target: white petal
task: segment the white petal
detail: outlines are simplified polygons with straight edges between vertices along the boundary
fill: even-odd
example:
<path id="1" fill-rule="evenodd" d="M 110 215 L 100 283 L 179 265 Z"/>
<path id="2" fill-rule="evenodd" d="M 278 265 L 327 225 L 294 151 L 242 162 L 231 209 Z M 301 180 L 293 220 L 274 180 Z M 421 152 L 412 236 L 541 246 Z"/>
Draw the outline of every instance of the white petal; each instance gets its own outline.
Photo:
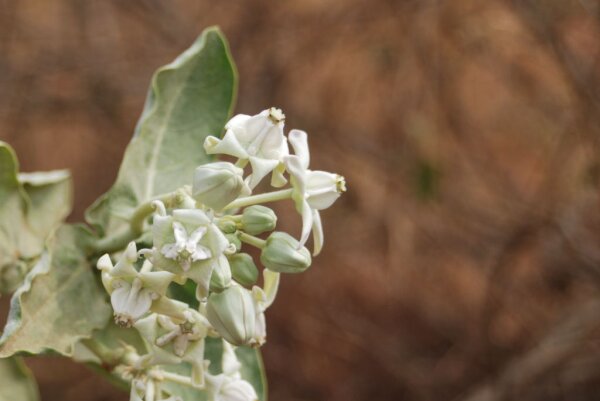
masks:
<path id="1" fill-rule="evenodd" d="M 272 173 L 271 186 L 278 188 L 283 187 L 287 182 L 287 180 L 284 175 L 285 169 L 285 165 L 281 162 L 273 171 Z"/>
<path id="2" fill-rule="evenodd" d="M 176 242 L 176 243 L 180 250 L 184 249 L 186 245 L 188 236 L 187 232 L 185 228 L 181 223 L 177 222 L 173 222 L 173 229 Z"/>
<path id="3" fill-rule="evenodd" d="M 254 189 L 263 178 L 276 168 L 279 163 L 278 160 L 267 159 L 256 157 L 250 157 L 249 159 L 252 169 L 252 174 L 248 178 L 248 184 L 251 189 Z"/>
<path id="4" fill-rule="evenodd" d="M 161 252 L 164 256 L 168 258 L 173 260 L 177 259 L 179 251 L 177 244 L 167 244 L 162 247 Z"/>
<path id="5" fill-rule="evenodd" d="M 305 183 L 306 169 L 302 165 L 301 160 L 296 156 L 286 156 L 283 160 L 287 170 L 292 177 L 292 183 L 294 186 L 295 190 L 301 194 L 305 194 Z"/>
<path id="6" fill-rule="evenodd" d="M 232 376 L 239 372 L 241 368 L 241 364 L 238 359 L 235 353 L 235 349 L 228 341 L 222 340 L 223 347 L 222 360 L 222 370 L 225 375 Z"/>
<path id="7" fill-rule="evenodd" d="M 226 123 L 225 127 L 226 129 L 237 128 L 242 128 L 247 122 L 251 117 L 251 116 L 243 114 L 238 114 L 233 117 Z"/>
<path id="8" fill-rule="evenodd" d="M 322 210 L 331 206 L 337 199 L 341 195 L 337 188 L 338 175 L 322 171 L 308 171 L 306 177 L 306 190 L 308 201 L 312 209 Z"/>
<path id="9" fill-rule="evenodd" d="M 134 321 L 136 320 L 148 311 L 152 303 L 151 292 L 150 290 L 144 289 L 132 296 L 131 292 L 131 287 L 123 286 L 113 291 L 111 295 L 111 303 L 116 314 L 120 314 L 129 317 Z"/>
<path id="10" fill-rule="evenodd" d="M 202 238 L 205 234 L 207 230 L 206 226 L 202 226 L 194 231 L 191 235 L 188 242 L 189 243 L 196 245 Z"/>
<path id="11" fill-rule="evenodd" d="M 313 239 L 313 256 L 317 256 L 321 252 L 324 241 L 324 237 L 321 219 L 320 214 L 317 210 L 312 210 L 313 218 L 313 223 L 312 227 Z"/>
<path id="12" fill-rule="evenodd" d="M 274 301 L 278 290 L 280 279 L 280 273 L 271 271 L 267 269 L 263 269 L 263 289 L 266 298 L 264 306 L 265 309 L 269 307 Z"/>
<path id="13" fill-rule="evenodd" d="M 305 246 L 304 245 L 308 239 L 310 233 L 312 228 L 313 220 L 313 216 L 312 211 L 308 203 L 305 201 L 302 206 L 301 214 L 302 218 L 302 232 L 301 237 L 299 241 L 301 246 Z"/>
<path id="14" fill-rule="evenodd" d="M 244 159 L 249 156 L 243 146 L 239 142 L 234 132 L 230 129 L 228 129 L 222 140 L 212 136 L 206 137 L 204 144 L 205 151 L 209 154 L 224 154 Z"/>
<path id="15" fill-rule="evenodd" d="M 127 305 L 131 288 L 130 284 L 123 283 L 123 285 L 115 289 L 114 290 L 111 295 L 111 302 L 113 309 L 116 313 L 124 313 L 127 309 Z"/>
<path id="16" fill-rule="evenodd" d="M 205 260 L 211 258 L 212 255 L 211 250 L 201 245 L 196 245 L 196 250 L 192 253 L 191 257 L 193 261 Z"/>
<path id="17" fill-rule="evenodd" d="M 99 258 L 97 262 L 97 268 L 100 270 L 104 271 L 109 272 L 113 269 L 113 265 L 109 255 L 105 254 Z"/>
<path id="18" fill-rule="evenodd" d="M 240 379 L 224 384 L 220 392 L 221 396 L 219 399 L 223 401 L 254 401 L 259 399 L 254 389 L 250 383 L 244 380 Z"/>
<path id="19" fill-rule="evenodd" d="M 305 131 L 294 129 L 290 131 L 288 136 L 293 148 L 296 156 L 300 159 L 301 165 L 304 169 L 308 169 L 310 161 L 310 155 L 307 140 L 307 135 Z"/>

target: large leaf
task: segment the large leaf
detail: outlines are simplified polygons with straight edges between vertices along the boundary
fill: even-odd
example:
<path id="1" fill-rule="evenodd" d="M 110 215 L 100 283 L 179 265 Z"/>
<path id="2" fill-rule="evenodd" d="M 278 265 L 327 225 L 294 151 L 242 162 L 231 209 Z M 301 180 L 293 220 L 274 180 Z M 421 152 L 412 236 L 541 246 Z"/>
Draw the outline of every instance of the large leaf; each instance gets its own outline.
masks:
<path id="1" fill-rule="evenodd" d="M 64 219 L 70 212 L 72 203 L 70 174 L 65 170 L 41 173 L 18 174 L 18 161 L 12 148 L 7 144 L 0 141 L 0 292 L 11 288 L 12 284 L 5 281 L 9 275 L 13 276 L 19 273 L 10 270 L 22 270 L 22 266 L 39 256 L 43 249 L 45 240 L 48 236 Z"/>
<path id="2" fill-rule="evenodd" d="M 114 186 L 91 206 L 86 213 L 86 220 L 106 234 L 112 234 L 123 226 L 137 206 L 155 196 L 172 191 L 191 182 L 194 168 L 210 160 L 203 150 L 204 137 L 221 133 L 231 112 L 236 90 L 236 74 L 225 39 L 217 28 L 211 28 L 204 31 L 192 46 L 171 63 L 159 69 L 153 77 L 144 109 L 132 139 L 127 148 Z"/>
<path id="3" fill-rule="evenodd" d="M 35 401 L 39 400 L 39 394 L 36 382 L 31 373 L 19 356 L 10 358 L 0 359 L 0 401 Z"/>
<path id="4" fill-rule="evenodd" d="M 104 327 L 111 315 L 111 309 L 106 299 L 105 293 L 94 274 L 93 269 L 86 257 L 84 250 L 91 234 L 83 227 L 66 225 L 57 230 L 48 242 L 47 248 L 36 265 L 28 274 L 24 282 L 13 295 L 7 324 L 0 340 L 0 357 L 6 357 L 20 352 L 39 353 L 50 349 L 65 355 L 70 355 L 75 341 L 92 336 L 93 330 Z"/>

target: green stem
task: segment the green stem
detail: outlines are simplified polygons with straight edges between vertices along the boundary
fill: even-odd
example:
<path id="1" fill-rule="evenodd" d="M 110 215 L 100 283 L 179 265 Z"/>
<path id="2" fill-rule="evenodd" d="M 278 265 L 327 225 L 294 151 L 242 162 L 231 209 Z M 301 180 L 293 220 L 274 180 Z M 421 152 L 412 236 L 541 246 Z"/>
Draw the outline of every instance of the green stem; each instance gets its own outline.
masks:
<path id="1" fill-rule="evenodd" d="M 177 192 L 172 192 L 153 199 L 144 203 L 137 208 L 130 219 L 130 225 L 122 231 L 112 236 L 101 238 L 92 245 L 93 252 L 97 254 L 104 253 L 111 253 L 119 250 L 123 248 L 131 241 L 139 237 L 143 232 L 144 224 L 147 218 L 154 212 L 154 208 L 152 204 L 155 200 L 159 200 L 163 202 L 167 202 L 177 195 Z"/>
<path id="2" fill-rule="evenodd" d="M 256 204 L 258 204 L 277 201 L 286 199 L 291 198 L 293 192 L 293 188 L 285 189 L 262 194 L 254 195 L 241 198 L 235 200 L 225 207 L 224 209 L 235 209 Z"/>
<path id="3" fill-rule="evenodd" d="M 179 384 L 190 386 L 196 388 L 198 388 L 192 384 L 191 378 L 174 373 L 169 372 L 165 371 L 161 371 L 157 378 L 158 378 L 169 381 Z"/>
<path id="4" fill-rule="evenodd" d="M 248 234 L 243 232 L 239 232 L 238 235 L 240 240 L 243 242 L 256 247 L 260 249 L 263 249 L 266 245 L 266 241 L 262 239 Z"/>

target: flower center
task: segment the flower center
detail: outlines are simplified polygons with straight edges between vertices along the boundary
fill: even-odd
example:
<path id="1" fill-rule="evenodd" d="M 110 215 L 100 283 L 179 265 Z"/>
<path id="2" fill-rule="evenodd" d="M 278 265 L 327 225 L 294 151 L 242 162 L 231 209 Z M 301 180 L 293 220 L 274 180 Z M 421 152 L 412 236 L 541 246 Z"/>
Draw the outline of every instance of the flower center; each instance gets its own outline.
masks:
<path id="1" fill-rule="evenodd" d="M 272 106 L 269 110 L 269 114 L 268 118 L 275 124 L 286 121 L 285 120 L 285 116 L 281 109 L 276 108 Z"/>

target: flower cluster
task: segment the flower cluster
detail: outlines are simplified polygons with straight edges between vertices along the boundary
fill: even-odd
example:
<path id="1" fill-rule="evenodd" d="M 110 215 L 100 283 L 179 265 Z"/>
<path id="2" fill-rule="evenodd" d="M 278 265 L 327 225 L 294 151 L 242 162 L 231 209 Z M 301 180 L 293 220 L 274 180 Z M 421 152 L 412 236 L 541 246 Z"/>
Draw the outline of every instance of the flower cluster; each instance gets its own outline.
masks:
<path id="1" fill-rule="evenodd" d="M 192 185 L 177 191 L 177 202 L 170 202 L 163 197 L 152 202 L 154 212 L 151 227 L 152 247 L 137 250 L 135 241 L 130 243 L 114 264 L 108 253 L 98 260 L 97 266 L 101 271 L 102 282 L 111 299 L 115 321 L 119 326 L 135 328 L 146 342 L 147 354 L 129 348 L 116 371 L 131 384 L 131 400 L 177 400 L 163 383 L 169 381 L 205 390 L 210 400 L 257 400 L 257 395 L 251 384 L 242 378 L 234 348 L 238 346 L 260 347 L 266 340 L 265 310 L 274 302 L 281 273 L 299 273 L 311 265 L 311 253 L 304 246 L 312 230 L 314 242 L 313 256 L 319 253 L 323 244 L 323 233 L 319 211 L 330 207 L 345 189 L 344 177 L 327 172 L 310 170 L 307 134 L 293 129 L 286 138 L 284 131 L 285 116 L 280 109 L 272 108 L 253 116 L 237 115 L 228 122 L 224 138 L 208 137 L 203 145 L 207 153 L 231 156 L 234 162 L 221 161 L 199 166 L 195 171 Z M 278 216 L 263 203 L 291 199 L 302 218 L 302 231 L 298 240 L 285 232 L 275 231 Z M 223 369 L 220 375 L 210 375 L 204 355 L 206 337 L 223 338 Z M 194 288 L 199 307 L 193 307 L 172 295 L 170 288 L 179 285 Z M 269 173 L 274 191 L 257 194 L 252 193 Z M 262 270 L 262 284 L 258 285 L 259 269 L 246 247 L 258 248 Z M 189 367 L 189 375 L 174 373 L 165 367 L 183 364 Z"/>

